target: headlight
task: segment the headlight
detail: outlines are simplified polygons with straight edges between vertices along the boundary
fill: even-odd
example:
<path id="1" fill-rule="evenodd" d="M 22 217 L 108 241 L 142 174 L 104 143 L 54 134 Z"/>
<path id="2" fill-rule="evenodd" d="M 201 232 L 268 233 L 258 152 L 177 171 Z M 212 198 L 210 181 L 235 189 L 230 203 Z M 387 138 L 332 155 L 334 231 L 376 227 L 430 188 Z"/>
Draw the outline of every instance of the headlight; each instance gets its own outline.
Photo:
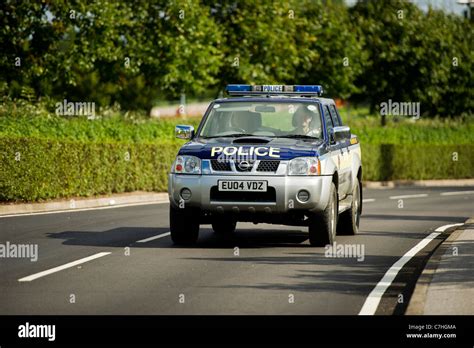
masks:
<path id="1" fill-rule="evenodd" d="M 192 156 L 177 156 L 177 157 L 173 165 L 172 170 L 173 173 L 190 174 L 201 174 L 201 161 L 198 157 Z"/>
<path id="2" fill-rule="evenodd" d="M 290 161 L 288 165 L 288 175 L 320 175 L 321 171 L 320 161 L 316 158 L 312 157 L 299 157 Z"/>

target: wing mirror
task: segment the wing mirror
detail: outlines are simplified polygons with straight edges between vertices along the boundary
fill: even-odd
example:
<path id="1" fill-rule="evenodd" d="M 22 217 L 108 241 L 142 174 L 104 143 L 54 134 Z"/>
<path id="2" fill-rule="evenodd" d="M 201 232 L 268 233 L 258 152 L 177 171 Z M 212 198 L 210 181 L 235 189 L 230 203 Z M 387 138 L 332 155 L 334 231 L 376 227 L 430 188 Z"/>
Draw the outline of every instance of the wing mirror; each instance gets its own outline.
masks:
<path id="1" fill-rule="evenodd" d="M 175 128 L 175 137 L 181 139 L 189 139 L 193 138 L 194 134 L 194 127 L 189 125 L 177 125 Z"/>
<path id="2" fill-rule="evenodd" d="M 350 127 L 346 126 L 339 126 L 331 129 L 331 136 L 334 141 L 343 141 L 347 140 L 351 138 L 351 134 Z"/>

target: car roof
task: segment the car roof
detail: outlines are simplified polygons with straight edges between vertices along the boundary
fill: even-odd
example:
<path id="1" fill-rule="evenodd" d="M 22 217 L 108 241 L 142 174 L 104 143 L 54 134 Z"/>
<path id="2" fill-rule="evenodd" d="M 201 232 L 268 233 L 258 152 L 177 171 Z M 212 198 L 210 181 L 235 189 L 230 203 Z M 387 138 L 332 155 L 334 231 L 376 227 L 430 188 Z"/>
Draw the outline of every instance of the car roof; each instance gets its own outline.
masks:
<path id="1" fill-rule="evenodd" d="M 214 103 L 237 102 L 267 102 L 272 101 L 285 103 L 286 102 L 290 103 L 295 102 L 318 102 L 324 105 L 329 104 L 335 104 L 334 100 L 329 98 L 314 97 L 288 96 L 270 96 L 258 97 L 249 96 L 245 97 L 238 97 L 220 98 L 213 101 Z"/>

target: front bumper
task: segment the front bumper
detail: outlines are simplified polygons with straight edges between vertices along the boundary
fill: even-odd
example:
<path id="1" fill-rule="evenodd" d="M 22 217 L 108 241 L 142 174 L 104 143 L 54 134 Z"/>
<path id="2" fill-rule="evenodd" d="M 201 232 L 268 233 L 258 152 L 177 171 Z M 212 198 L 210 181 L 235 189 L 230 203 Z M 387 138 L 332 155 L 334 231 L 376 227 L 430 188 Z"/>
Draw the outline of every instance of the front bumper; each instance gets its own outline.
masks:
<path id="1" fill-rule="evenodd" d="M 332 176 L 288 176 L 266 175 L 251 176 L 233 175 L 199 175 L 169 174 L 168 192 L 171 205 L 175 207 L 183 206 L 198 208 L 202 211 L 213 212 L 223 212 L 227 211 L 236 213 L 241 212 L 259 212 L 276 214 L 285 213 L 296 210 L 310 211 L 314 212 L 324 210 L 328 203 L 331 184 L 332 180 Z M 259 201 L 242 201 L 242 196 L 235 200 L 223 200 L 215 199 L 211 193 L 211 189 L 218 186 L 218 180 L 264 180 L 268 182 L 268 188 L 275 188 L 275 198 L 270 201 L 261 202 Z M 305 190 L 310 193 L 310 197 L 308 201 L 302 202 L 297 199 L 297 193 L 301 190 Z M 192 194 L 190 200 L 183 200 L 179 194 L 183 188 L 189 189 Z"/>

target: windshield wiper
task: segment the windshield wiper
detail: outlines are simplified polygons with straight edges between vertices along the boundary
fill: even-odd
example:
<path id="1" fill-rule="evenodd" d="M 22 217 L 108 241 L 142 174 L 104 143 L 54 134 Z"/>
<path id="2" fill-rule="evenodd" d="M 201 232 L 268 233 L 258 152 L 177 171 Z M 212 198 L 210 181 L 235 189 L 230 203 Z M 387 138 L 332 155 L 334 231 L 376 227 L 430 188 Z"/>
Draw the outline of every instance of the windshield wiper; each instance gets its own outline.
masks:
<path id="1" fill-rule="evenodd" d="M 238 137 L 251 136 L 255 136 L 254 134 L 242 133 L 235 133 L 231 134 L 223 135 L 209 136 L 205 136 L 202 138 L 210 139 L 208 138 L 213 138 L 230 137 Z"/>

